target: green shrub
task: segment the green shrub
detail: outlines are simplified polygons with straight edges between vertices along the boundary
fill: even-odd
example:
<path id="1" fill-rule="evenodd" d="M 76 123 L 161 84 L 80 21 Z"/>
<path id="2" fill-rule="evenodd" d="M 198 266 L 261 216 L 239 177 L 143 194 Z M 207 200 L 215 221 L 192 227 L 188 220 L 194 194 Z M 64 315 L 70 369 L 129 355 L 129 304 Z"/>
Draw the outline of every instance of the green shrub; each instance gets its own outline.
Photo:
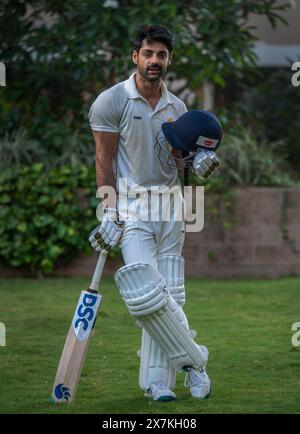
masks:
<path id="1" fill-rule="evenodd" d="M 35 272 L 50 272 L 59 258 L 68 261 L 77 255 L 79 251 L 86 252 L 91 251 L 88 241 L 88 233 L 98 224 L 96 218 L 95 211 L 98 201 L 95 196 L 96 191 L 95 170 L 83 165 L 64 166 L 45 171 L 45 166 L 39 162 L 30 167 L 26 166 L 5 171 L 0 177 L 0 261 L 16 267 L 24 265 L 29 267 Z"/>
<path id="2" fill-rule="evenodd" d="M 241 124 L 234 127 L 229 126 L 224 118 L 222 122 L 224 130 L 222 143 L 217 151 L 221 164 L 220 168 L 206 181 L 202 181 L 196 176 L 191 173 L 190 182 L 194 185 L 204 185 L 207 190 L 225 194 L 227 190 L 233 187 L 260 186 L 282 186 L 291 187 L 300 185 L 299 179 L 296 172 L 292 170 L 287 160 L 287 153 L 284 145 L 281 141 L 273 142 L 267 142 L 266 139 L 258 140 L 251 127 L 245 127 Z"/>
<path id="3" fill-rule="evenodd" d="M 226 120 L 227 119 L 223 119 L 224 134 L 222 143 L 216 154 L 220 157 L 221 166 L 217 170 L 207 181 L 203 181 L 192 173 L 190 177 L 190 184 L 195 185 L 204 185 L 206 193 L 210 193 L 210 201 L 207 202 L 205 211 L 210 220 L 218 221 L 225 228 L 231 228 L 235 223 L 235 210 L 234 191 L 235 187 L 260 186 L 282 186 L 289 187 L 300 186 L 299 180 L 288 164 L 286 152 L 284 145 L 280 142 L 268 142 L 265 140 L 258 141 L 256 136 L 250 127 L 245 127 L 238 125 L 234 127 L 230 127 Z"/>
<path id="4" fill-rule="evenodd" d="M 33 164 L 38 162 L 43 164 L 47 170 L 54 167 L 70 165 L 85 165 L 90 166 L 94 164 L 94 143 L 91 132 L 85 135 L 81 134 L 77 131 L 67 134 L 68 130 L 64 133 L 64 129 L 58 124 L 50 123 L 43 129 L 43 141 L 31 139 L 29 131 L 23 127 L 16 129 L 11 133 L 6 132 L 2 138 L 0 135 L 0 172 L 8 170 L 12 167 L 20 168 L 21 166 Z"/>
<path id="5" fill-rule="evenodd" d="M 290 165 L 299 172 L 300 166 L 300 112 L 299 108 L 300 88 L 294 87 L 291 82 L 291 72 L 290 68 L 272 71 L 268 70 L 261 72 L 256 84 L 251 83 L 243 87 L 243 94 L 230 110 L 230 114 L 231 124 L 241 124 L 251 126 L 253 132 L 258 140 L 264 139 L 269 142 L 281 142 Z"/>
<path id="6" fill-rule="evenodd" d="M 219 149 L 218 154 L 221 160 L 221 166 L 219 174 L 229 185 L 244 186 L 292 186 L 297 185 L 296 177 L 289 165 L 287 161 L 287 153 L 284 145 L 281 141 L 274 142 L 270 142 L 265 139 L 258 141 L 251 128 L 239 125 L 233 130 L 225 131 L 223 142 Z"/>
<path id="7" fill-rule="evenodd" d="M 37 140 L 33 140 L 29 138 L 29 134 L 26 129 L 21 127 L 20 129 L 16 129 L 10 135 L 7 131 L 4 136 L 0 138 L 0 173 L 8 169 L 13 166 L 18 167 L 22 165 L 28 165 L 32 164 L 36 162 L 40 159 L 46 160 L 47 158 L 45 151 L 41 145 Z"/>

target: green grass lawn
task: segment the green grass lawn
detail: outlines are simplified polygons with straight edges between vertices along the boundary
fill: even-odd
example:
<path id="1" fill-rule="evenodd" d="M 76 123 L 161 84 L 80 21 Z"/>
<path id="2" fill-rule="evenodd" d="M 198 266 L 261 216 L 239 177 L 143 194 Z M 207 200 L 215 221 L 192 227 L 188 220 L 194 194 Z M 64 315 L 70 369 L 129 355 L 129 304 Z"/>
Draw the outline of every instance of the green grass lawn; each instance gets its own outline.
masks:
<path id="1" fill-rule="evenodd" d="M 104 298 L 79 386 L 75 402 L 69 405 L 56 405 L 48 402 L 58 363 L 80 291 L 88 285 L 88 279 L 48 279 L 42 280 L 0 279 L 0 320 L 6 324 L 6 347 L 0 347 L 1 368 L 0 373 L 0 413 L 7 413 L 229 413 L 300 413 L 300 347 L 292 347 L 292 323 L 300 321 L 300 278 L 288 278 L 273 280 L 223 280 L 191 279 L 187 281 L 187 301 L 185 308 L 191 327 L 199 332 L 196 341 L 206 344 L 210 351 L 208 372 L 212 380 L 212 393 L 210 399 L 203 401 L 191 398 L 184 384 L 184 373 L 178 373 L 176 389 L 177 400 L 170 403 L 158 403 L 145 398 L 138 385 L 138 374 L 139 360 L 136 353 L 139 348 L 140 332 L 127 312 L 112 278 L 102 279 L 101 290 Z"/>

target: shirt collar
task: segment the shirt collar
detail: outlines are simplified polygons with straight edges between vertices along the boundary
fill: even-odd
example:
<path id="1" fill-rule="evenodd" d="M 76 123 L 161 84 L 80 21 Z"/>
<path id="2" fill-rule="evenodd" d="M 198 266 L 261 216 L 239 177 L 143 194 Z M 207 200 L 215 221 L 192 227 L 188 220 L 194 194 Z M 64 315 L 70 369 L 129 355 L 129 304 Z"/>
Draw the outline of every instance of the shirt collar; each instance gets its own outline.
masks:
<path id="1" fill-rule="evenodd" d="M 135 72 L 130 75 L 130 76 L 125 86 L 129 94 L 129 98 L 136 99 L 134 98 L 139 98 L 144 99 L 140 93 L 139 92 L 136 86 L 135 79 L 136 72 Z M 170 102 L 168 91 L 166 86 L 164 82 L 162 80 L 161 92 L 160 105 L 164 104 L 162 105 L 172 104 L 171 100 Z"/>

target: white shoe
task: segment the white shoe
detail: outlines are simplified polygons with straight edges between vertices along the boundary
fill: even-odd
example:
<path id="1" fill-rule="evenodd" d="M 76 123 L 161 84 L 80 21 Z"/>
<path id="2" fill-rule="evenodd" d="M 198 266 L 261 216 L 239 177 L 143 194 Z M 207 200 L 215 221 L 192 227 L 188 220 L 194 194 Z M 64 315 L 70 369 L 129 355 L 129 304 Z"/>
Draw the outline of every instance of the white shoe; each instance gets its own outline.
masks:
<path id="1" fill-rule="evenodd" d="M 154 382 L 150 384 L 150 385 L 145 393 L 145 396 L 151 397 L 156 401 L 165 401 L 163 402 L 175 400 L 176 396 L 169 388 L 163 384 L 164 383 L 157 381 L 159 382 Z"/>
<path id="2" fill-rule="evenodd" d="M 200 370 L 192 368 L 187 372 L 185 379 L 185 386 L 190 388 L 190 392 L 192 397 L 200 399 L 204 399 L 208 398 L 211 392 L 211 382 L 204 368 Z"/>

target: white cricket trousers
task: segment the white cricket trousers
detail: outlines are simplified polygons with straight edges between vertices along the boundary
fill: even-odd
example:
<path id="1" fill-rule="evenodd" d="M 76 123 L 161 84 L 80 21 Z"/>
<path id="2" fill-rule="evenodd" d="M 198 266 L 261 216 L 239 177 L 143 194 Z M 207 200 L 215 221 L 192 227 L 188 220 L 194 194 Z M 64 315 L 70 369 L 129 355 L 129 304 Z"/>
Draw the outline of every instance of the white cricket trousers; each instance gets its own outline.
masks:
<path id="1" fill-rule="evenodd" d="M 182 221 L 144 221 L 140 220 L 132 221 L 126 221 L 120 244 L 121 252 L 126 265 L 131 263 L 140 262 L 148 264 L 157 269 L 157 257 L 161 254 L 176 254 L 181 255 L 185 236 L 185 223 Z"/>
<path id="2" fill-rule="evenodd" d="M 139 262 L 148 264 L 157 270 L 158 266 L 157 259 L 160 254 L 174 254 L 181 255 L 185 235 L 184 231 L 185 223 L 182 221 L 161 221 L 155 222 L 138 220 L 126 222 L 120 245 L 123 258 L 126 265 L 133 263 Z M 176 372 L 170 365 L 162 351 L 152 340 L 147 333 L 143 330 L 141 338 L 141 348 L 143 348 L 140 365 L 139 383 L 141 390 L 146 390 L 150 383 L 154 381 L 159 381 L 163 378 L 167 386 L 172 389 L 175 385 L 176 379 Z"/>

